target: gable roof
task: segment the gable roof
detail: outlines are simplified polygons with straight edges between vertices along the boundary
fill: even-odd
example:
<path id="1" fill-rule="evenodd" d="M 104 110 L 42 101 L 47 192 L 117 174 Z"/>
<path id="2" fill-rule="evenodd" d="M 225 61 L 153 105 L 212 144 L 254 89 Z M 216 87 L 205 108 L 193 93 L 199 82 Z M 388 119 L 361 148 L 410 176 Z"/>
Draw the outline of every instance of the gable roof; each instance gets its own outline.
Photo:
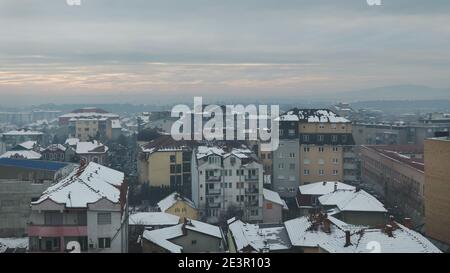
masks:
<path id="1" fill-rule="evenodd" d="M 302 109 L 294 108 L 281 115 L 279 118 L 280 121 L 297 121 L 311 123 L 351 123 L 348 119 L 339 116 L 339 115 L 328 109 Z"/>
<path id="2" fill-rule="evenodd" d="M 321 182 L 318 182 L 299 186 L 299 192 L 303 195 L 323 195 L 331 193 L 335 190 L 335 186 L 338 190 L 355 190 L 355 187 L 341 182 L 335 181 L 325 181 Z"/>
<path id="3" fill-rule="evenodd" d="M 177 202 L 180 201 L 184 202 L 193 208 L 196 209 L 196 207 L 194 203 L 189 199 L 183 196 L 177 192 L 174 192 L 163 199 L 157 203 L 157 205 L 160 209 L 163 212 L 167 211 L 170 208 Z"/>
<path id="4" fill-rule="evenodd" d="M 269 201 L 280 205 L 285 209 L 287 209 L 287 205 L 286 203 L 280 196 L 277 192 L 269 190 L 270 189 L 263 188 L 263 198 Z"/>
<path id="5" fill-rule="evenodd" d="M 14 151 L 9 151 L 1 155 L 0 154 L 0 158 L 10 158 L 29 159 L 39 159 L 43 156 L 39 153 L 31 150 L 16 150 Z"/>
<path id="6" fill-rule="evenodd" d="M 78 142 L 76 145 L 76 153 L 79 154 L 99 154 L 106 153 L 109 149 L 107 146 L 95 140 L 94 141 L 84 142 Z"/>
<path id="7" fill-rule="evenodd" d="M 88 165 L 80 166 L 73 171 L 66 177 L 48 188 L 37 201 L 31 203 L 34 204 L 38 204 L 48 199 L 60 204 L 64 204 L 66 207 L 79 208 L 87 208 L 88 204 L 96 202 L 103 198 L 115 203 L 119 203 L 120 199 L 120 187 L 124 181 L 124 173 L 114 170 L 93 162 L 90 162 Z"/>
<path id="8" fill-rule="evenodd" d="M 355 191 L 357 190 L 338 190 L 336 191 L 319 197 L 319 201 L 322 205 L 329 206 L 336 206 L 341 211 L 354 211 L 377 212 L 387 212 L 387 211 L 383 204 L 374 197 L 368 193 L 363 190 Z"/>

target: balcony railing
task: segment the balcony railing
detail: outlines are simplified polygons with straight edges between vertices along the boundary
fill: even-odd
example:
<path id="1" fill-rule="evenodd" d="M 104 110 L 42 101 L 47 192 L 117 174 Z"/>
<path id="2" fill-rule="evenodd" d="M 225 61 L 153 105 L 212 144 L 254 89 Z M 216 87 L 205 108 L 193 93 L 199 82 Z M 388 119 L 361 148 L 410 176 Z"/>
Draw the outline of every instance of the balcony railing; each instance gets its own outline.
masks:
<path id="1" fill-rule="evenodd" d="M 259 193 L 259 189 L 257 188 L 246 188 L 245 191 L 246 194 L 257 194 Z"/>
<path id="2" fill-rule="evenodd" d="M 355 163 L 344 163 L 344 169 L 353 170 L 357 169 L 357 167 Z"/>
<path id="3" fill-rule="evenodd" d="M 206 181 L 211 182 L 216 182 L 221 181 L 221 176 L 206 176 Z"/>
<path id="4" fill-rule="evenodd" d="M 82 236 L 87 236 L 87 226 L 53 226 L 35 225 L 29 224 L 28 227 L 28 236 L 51 237 L 60 237 L 64 236 L 66 237 L 71 236 L 75 237 Z"/>
<path id="5" fill-rule="evenodd" d="M 207 207 L 212 208 L 220 208 L 221 206 L 221 204 L 219 203 L 207 203 Z"/>
<path id="6" fill-rule="evenodd" d="M 257 181 L 259 180 L 259 176 L 257 175 L 253 175 L 255 176 L 246 176 L 245 179 L 247 181 Z"/>
<path id="7" fill-rule="evenodd" d="M 251 207 L 258 207 L 259 205 L 259 204 L 258 200 L 254 200 L 252 201 L 246 201 L 245 204 L 246 206 Z"/>
<path id="8" fill-rule="evenodd" d="M 207 189 L 206 192 L 207 195 L 217 195 L 221 194 L 221 189 Z"/>

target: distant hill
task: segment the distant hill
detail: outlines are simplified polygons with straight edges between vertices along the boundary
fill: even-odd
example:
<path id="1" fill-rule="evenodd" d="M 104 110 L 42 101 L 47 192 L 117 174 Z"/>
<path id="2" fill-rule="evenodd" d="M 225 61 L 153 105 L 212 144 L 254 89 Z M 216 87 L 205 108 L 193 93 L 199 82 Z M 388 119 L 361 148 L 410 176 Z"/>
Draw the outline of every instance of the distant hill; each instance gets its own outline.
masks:
<path id="1" fill-rule="evenodd" d="M 358 101 L 368 101 L 391 100 L 431 100 L 450 99 L 450 88 L 446 89 L 442 88 L 434 88 L 426 86 L 414 85 L 397 85 L 395 86 L 388 86 L 354 91 L 340 92 L 340 93 L 324 95 L 323 98 L 333 99 L 341 101 L 353 102 Z"/>

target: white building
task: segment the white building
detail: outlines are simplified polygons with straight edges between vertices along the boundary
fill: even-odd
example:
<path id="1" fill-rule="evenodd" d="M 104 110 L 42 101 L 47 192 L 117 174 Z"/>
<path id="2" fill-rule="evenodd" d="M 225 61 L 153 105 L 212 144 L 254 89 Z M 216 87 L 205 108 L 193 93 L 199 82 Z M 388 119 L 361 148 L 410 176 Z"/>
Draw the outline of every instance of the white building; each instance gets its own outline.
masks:
<path id="1" fill-rule="evenodd" d="M 123 173 L 92 162 L 86 165 L 81 165 L 66 177 L 48 188 L 37 201 L 31 203 L 31 213 L 28 231 L 30 242 L 29 247 L 31 252 L 63 252 L 71 248 L 74 242 L 79 244 L 80 252 L 98 252 L 121 253 L 128 252 L 128 206 L 127 202 L 128 188 Z"/>
<path id="2" fill-rule="evenodd" d="M 246 147 L 240 148 L 225 149 L 216 147 L 199 146 L 193 153 L 192 168 L 192 198 L 194 202 L 199 209 L 201 217 L 212 223 L 216 223 L 222 220 L 226 220 L 230 216 L 238 216 L 247 221 L 253 222 L 258 221 L 262 221 L 263 217 L 262 213 L 263 199 L 263 167 L 254 153 Z"/>

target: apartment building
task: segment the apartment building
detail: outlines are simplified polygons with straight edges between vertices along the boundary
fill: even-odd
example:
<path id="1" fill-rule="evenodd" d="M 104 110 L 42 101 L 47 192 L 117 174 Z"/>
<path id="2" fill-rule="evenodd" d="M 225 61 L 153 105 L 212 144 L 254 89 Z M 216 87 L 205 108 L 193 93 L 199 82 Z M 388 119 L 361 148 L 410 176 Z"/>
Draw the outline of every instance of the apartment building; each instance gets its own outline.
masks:
<path id="1" fill-rule="evenodd" d="M 355 163 L 355 156 L 353 149 L 352 125 L 350 121 L 342 117 L 327 109 L 299 109 L 295 108 L 280 116 L 280 146 L 273 154 L 273 189 L 279 192 L 282 197 L 294 197 L 299 185 L 307 184 L 322 181 L 343 181 L 351 183 L 357 181 L 357 167 Z"/>
<path id="2" fill-rule="evenodd" d="M 138 160 L 138 180 L 140 184 L 146 184 L 153 188 L 168 188 L 171 192 L 176 191 L 189 198 L 191 197 L 191 168 L 192 146 L 192 142 L 186 141 L 176 141 L 169 135 L 164 135 L 139 147 Z"/>
<path id="3" fill-rule="evenodd" d="M 423 147 L 415 145 L 383 145 L 371 146 L 361 146 L 361 176 L 362 182 L 382 198 L 392 212 L 401 216 L 411 218 L 415 227 L 423 226 L 424 220 L 424 191 L 425 181 L 423 155 Z"/>
<path id="4" fill-rule="evenodd" d="M 198 208 L 200 213 L 200 217 L 212 223 L 217 223 L 221 221 L 225 222 L 229 215 L 236 216 L 240 216 L 247 221 L 258 222 L 262 221 L 263 217 L 262 209 L 263 203 L 263 167 L 256 155 L 246 147 L 239 148 L 199 146 L 193 154 L 192 165 L 192 199 Z"/>
<path id="5" fill-rule="evenodd" d="M 450 137 L 442 137 L 438 138 L 427 139 L 425 142 L 424 154 L 425 162 L 425 229 L 427 236 L 444 243 L 450 246 L 450 218 L 449 214 L 450 208 Z"/>
<path id="6" fill-rule="evenodd" d="M 101 109 L 88 107 L 90 108 L 77 109 L 72 112 L 59 117 L 59 125 L 67 128 L 67 132 L 70 137 L 77 138 L 83 141 L 88 141 L 94 139 L 100 140 L 109 139 L 115 139 L 120 135 L 121 129 L 120 123 L 118 115 L 110 113 Z"/>
<path id="7" fill-rule="evenodd" d="M 36 200 L 31 203 L 31 214 L 28 226 L 29 246 L 30 252 L 62 252 L 71 251 L 73 246 L 79 245 L 79 251 L 86 252 L 125 253 L 128 247 L 128 186 L 123 173 L 92 162 L 87 164 L 82 164 L 66 177 L 50 187 Z"/>
<path id="8" fill-rule="evenodd" d="M 10 150 L 11 149 L 15 146 L 21 143 L 28 141 L 34 141 L 38 143 L 38 144 L 42 144 L 44 141 L 44 135 L 42 132 L 29 130 L 25 129 L 22 129 L 18 130 L 14 130 L 3 133 L 2 140 L 2 142 L 4 142 L 6 146 L 6 150 Z"/>

